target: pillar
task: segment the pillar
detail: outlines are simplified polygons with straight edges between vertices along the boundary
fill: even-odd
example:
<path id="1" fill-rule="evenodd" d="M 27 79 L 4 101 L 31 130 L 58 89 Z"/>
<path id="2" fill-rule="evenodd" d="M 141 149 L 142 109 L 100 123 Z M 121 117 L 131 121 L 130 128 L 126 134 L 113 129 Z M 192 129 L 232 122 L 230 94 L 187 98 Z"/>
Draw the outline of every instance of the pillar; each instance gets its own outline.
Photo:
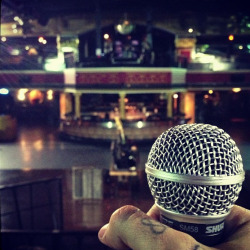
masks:
<path id="1" fill-rule="evenodd" d="M 167 117 L 169 118 L 173 118 L 173 104 L 172 93 L 167 93 Z"/>
<path id="2" fill-rule="evenodd" d="M 119 105 L 120 118 L 123 119 L 127 118 L 126 117 L 125 108 L 125 99 L 126 93 L 124 92 L 120 92 L 119 94 L 120 98 Z"/>
<path id="3" fill-rule="evenodd" d="M 190 118 L 192 119 L 188 122 L 191 123 L 195 123 L 195 93 L 191 92 L 187 92 L 186 94 L 185 92 L 183 99 L 184 105 L 183 107 L 186 118 Z"/>
<path id="4" fill-rule="evenodd" d="M 72 102 L 72 97 L 70 93 L 61 93 L 60 96 L 60 101 L 59 99 L 60 105 L 60 119 L 64 119 L 67 117 L 65 116 L 68 112 L 69 113 L 73 111 Z"/>
<path id="5" fill-rule="evenodd" d="M 76 118 L 80 118 L 81 116 L 81 93 L 74 93 L 74 94 L 75 103 L 74 101 L 75 106 L 75 110 L 74 108 L 75 112 L 75 116 Z"/>
<path id="6" fill-rule="evenodd" d="M 180 93 L 179 96 L 179 113 L 181 114 L 185 114 L 186 113 L 185 110 L 186 102 L 185 104 L 185 99 L 186 93 Z"/>

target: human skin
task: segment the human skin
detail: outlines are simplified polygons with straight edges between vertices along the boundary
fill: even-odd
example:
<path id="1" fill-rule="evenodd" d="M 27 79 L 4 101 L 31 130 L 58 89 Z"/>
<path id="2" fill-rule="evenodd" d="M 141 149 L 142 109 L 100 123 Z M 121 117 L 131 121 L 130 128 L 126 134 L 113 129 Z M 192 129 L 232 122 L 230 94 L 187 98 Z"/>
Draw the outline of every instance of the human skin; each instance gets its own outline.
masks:
<path id="1" fill-rule="evenodd" d="M 159 210 L 154 204 L 152 207 L 147 213 L 142 212 L 141 210 L 133 206 L 127 205 L 116 210 L 111 216 L 109 223 L 103 226 L 98 233 L 99 240 L 104 244 L 114 249 L 123 250 L 123 249 L 146 250 L 177 250 L 210 250 L 214 249 L 229 250 L 235 249 L 239 250 L 246 249 L 250 249 L 250 211 L 242 207 L 235 205 L 225 220 L 226 235 L 228 235 L 223 242 L 213 247 L 209 247 L 198 242 L 194 238 L 187 234 L 171 228 L 159 222 L 159 217 L 160 215 Z"/>

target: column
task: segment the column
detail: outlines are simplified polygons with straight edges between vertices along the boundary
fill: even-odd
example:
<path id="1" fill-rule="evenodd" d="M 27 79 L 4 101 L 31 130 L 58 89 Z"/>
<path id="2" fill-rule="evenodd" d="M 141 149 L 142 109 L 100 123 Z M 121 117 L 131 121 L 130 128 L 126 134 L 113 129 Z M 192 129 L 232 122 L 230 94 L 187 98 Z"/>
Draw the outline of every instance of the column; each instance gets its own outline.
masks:
<path id="1" fill-rule="evenodd" d="M 72 97 L 70 93 L 61 93 L 60 96 L 60 101 L 59 99 L 60 107 L 60 119 L 65 119 L 66 117 L 65 115 L 68 113 L 72 112 L 73 109 L 72 104 Z"/>
<path id="2" fill-rule="evenodd" d="M 166 94 L 167 96 L 167 117 L 169 118 L 173 118 L 173 104 L 172 93 L 168 93 Z"/>
<path id="3" fill-rule="evenodd" d="M 186 118 L 190 118 L 192 119 L 188 122 L 190 123 L 194 123 L 195 121 L 195 93 L 193 92 L 188 92 L 184 94 L 183 103 L 184 101 L 184 107 L 183 107 Z"/>
<path id="4" fill-rule="evenodd" d="M 74 101 L 75 105 L 75 116 L 76 118 L 80 118 L 81 116 L 81 93 L 74 93 L 74 97 L 75 103 Z"/>
<path id="5" fill-rule="evenodd" d="M 119 98 L 120 96 L 119 103 L 119 107 L 120 117 L 121 119 L 125 119 L 126 118 L 125 109 L 125 99 L 126 93 L 124 92 L 119 92 Z"/>
<path id="6" fill-rule="evenodd" d="M 185 104 L 186 106 L 185 99 L 185 94 L 187 93 L 179 93 L 179 113 L 181 114 L 185 114 L 186 113 L 185 110 Z"/>

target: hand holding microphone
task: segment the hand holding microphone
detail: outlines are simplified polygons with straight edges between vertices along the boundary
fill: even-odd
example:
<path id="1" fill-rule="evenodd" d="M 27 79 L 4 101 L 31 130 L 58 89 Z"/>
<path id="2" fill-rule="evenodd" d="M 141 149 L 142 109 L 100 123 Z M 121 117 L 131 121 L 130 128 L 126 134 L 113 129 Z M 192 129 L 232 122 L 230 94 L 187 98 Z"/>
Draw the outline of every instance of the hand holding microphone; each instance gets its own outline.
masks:
<path id="1" fill-rule="evenodd" d="M 202 244 L 187 234 L 176 230 L 163 224 L 158 221 L 159 216 L 160 216 L 158 207 L 154 205 L 147 214 L 144 213 L 137 208 L 132 206 L 125 206 L 115 211 L 110 218 L 110 222 L 101 228 L 98 235 L 101 242 L 113 249 L 153 250 L 213 250 L 217 249 L 224 250 L 233 250 L 237 249 L 248 250 L 250 245 L 250 211 L 244 208 L 237 206 L 233 207 L 230 214 L 226 217 L 225 222 L 226 231 L 225 234 L 227 236 L 222 243 L 211 247 Z"/>
<path id="2" fill-rule="evenodd" d="M 99 239 L 105 244 L 116 249 L 212 249 L 208 245 L 221 249 L 248 249 L 250 242 L 250 211 L 234 205 L 239 195 L 244 177 L 244 173 L 241 156 L 235 142 L 223 130 L 211 125 L 199 124 L 186 124 L 171 128 L 158 137 L 151 149 L 146 166 L 148 182 L 151 192 L 155 200 L 155 204 L 147 214 L 132 206 L 126 206 L 119 209 L 111 216 L 109 224 L 105 225 L 99 232 Z"/>
<path id="3" fill-rule="evenodd" d="M 187 233 L 194 237 L 198 241 L 207 245 L 214 245 L 218 243 L 222 240 L 224 228 L 224 219 L 229 214 L 232 207 L 239 196 L 244 178 L 244 173 L 241 155 L 238 148 L 235 143 L 225 131 L 217 127 L 206 124 L 185 124 L 171 128 L 159 136 L 151 148 L 146 165 L 146 171 L 150 190 L 161 213 L 161 222 L 176 229 Z"/>

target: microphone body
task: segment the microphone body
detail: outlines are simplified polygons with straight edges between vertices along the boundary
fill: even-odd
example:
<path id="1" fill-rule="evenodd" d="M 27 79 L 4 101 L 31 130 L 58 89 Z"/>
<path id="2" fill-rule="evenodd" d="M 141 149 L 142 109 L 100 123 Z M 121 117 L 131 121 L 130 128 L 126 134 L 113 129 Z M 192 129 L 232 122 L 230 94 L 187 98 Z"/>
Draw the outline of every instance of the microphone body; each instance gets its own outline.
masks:
<path id="1" fill-rule="evenodd" d="M 146 165 L 146 169 L 148 184 L 156 204 L 160 210 L 161 218 L 161 222 L 175 229 L 189 234 L 202 243 L 211 246 L 219 243 L 223 239 L 224 225 L 224 220 L 239 196 L 244 178 L 244 173 L 241 155 L 238 148 L 235 143 L 225 131 L 215 126 L 207 124 L 186 124 L 173 127 L 162 133 L 155 141 L 150 151 Z"/>

